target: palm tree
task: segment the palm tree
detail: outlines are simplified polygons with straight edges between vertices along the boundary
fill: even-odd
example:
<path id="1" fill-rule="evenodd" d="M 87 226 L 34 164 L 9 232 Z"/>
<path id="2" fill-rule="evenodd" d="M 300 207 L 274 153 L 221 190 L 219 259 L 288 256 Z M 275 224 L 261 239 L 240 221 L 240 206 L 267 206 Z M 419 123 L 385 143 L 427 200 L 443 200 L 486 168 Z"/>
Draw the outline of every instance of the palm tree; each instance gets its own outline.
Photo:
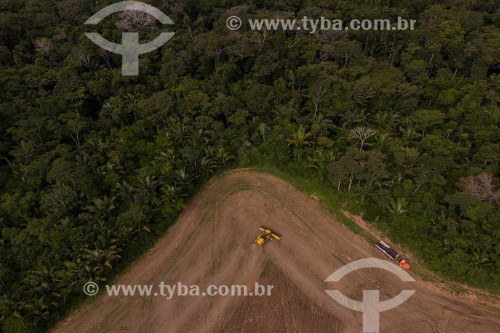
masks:
<path id="1" fill-rule="evenodd" d="M 90 275 L 90 277 L 98 281 L 103 280 L 102 275 L 106 268 L 112 268 L 113 263 L 121 258 L 119 254 L 122 250 L 115 245 L 111 245 L 104 249 L 96 248 L 92 250 L 86 248 L 80 256 L 83 261 L 86 262 L 85 269 Z"/>
<path id="2" fill-rule="evenodd" d="M 187 172 L 185 168 L 183 168 L 176 171 L 176 183 L 181 185 L 181 187 L 188 184 L 192 183 L 192 182 L 195 178 L 195 176 L 189 172 Z"/>
<path id="3" fill-rule="evenodd" d="M 366 110 L 362 109 L 363 110 L 347 110 L 345 113 L 341 114 L 342 128 L 347 128 L 349 125 L 354 124 L 364 123 L 366 120 Z"/>
<path id="4" fill-rule="evenodd" d="M 326 151 L 322 149 L 319 149 L 314 152 L 313 156 L 309 156 L 308 159 L 309 159 L 309 163 L 306 168 L 309 168 L 319 170 L 323 172 L 327 171 L 328 165 L 337 160 L 338 156 L 338 154 L 331 150 Z"/>
<path id="5" fill-rule="evenodd" d="M 266 139 L 266 132 L 268 131 L 269 127 L 266 123 L 260 123 L 257 129 L 262 137 L 262 138 L 265 143 Z"/>
<path id="6" fill-rule="evenodd" d="M 158 178 L 155 176 L 148 175 L 145 177 L 140 177 L 139 180 L 139 185 L 138 183 L 139 188 L 147 192 L 154 192 L 161 183 L 160 181 L 156 180 Z"/>
<path id="7" fill-rule="evenodd" d="M 185 124 L 181 122 L 178 118 L 174 117 L 169 117 L 167 123 L 167 128 L 169 129 L 169 133 L 171 137 L 178 141 L 181 141 L 188 138 L 191 132 L 189 127 Z"/>
<path id="8" fill-rule="evenodd" d="M 416 148 L 408 148 L 406 147 L 402 149 L 404 154 L 405 168 L 407 169 L 412 168 L 420 158 L 420 151 Z"/>
<path id="9" fill-rule="evenodd" d="M 397 113 L 391 114 L 393 113 L 385 112 L 380 112 L 376 113 L 374 118 L 375 122 L 379 128 L 388 129 L 386 130 L 392 129 L 397 125 L 400 115 Z"/>
<path id="10" fill-rule="evenodd" d="M 199 170 L 200 168 L 200 174 L 205 176 L 214 174 L 216 167 L 217 167 L 215 161 L 211 158 L 207 156 L 204 156 L 200 161 L 200 165 Z"/>
<path id="11" fill-rule="evenodd" d="M 399 129 L 400 131 L 403 135 L 404 143 L 407 144 L 411 143 L 413 141 L 421 136 L 413 127 L 410 123 L 407 127 L 400 127 Z"/>
<path id="12" fill-rule="evenodd" d="M 221 166 L 225 167 L 230 161 L 235 159 L 235 157 L 229 153 L 225 151 L 226 150 L 222 147 L 221 147 L 217 149 L 215 153 L 215 157 L 217 161 L 219 166 Z"/>
<path id="13" fill-rule="evenodd" d="M 174 166 L 176 162 L 176 155 L 174 149 L 171 148 L 166 151 L 162 151 L 160 154 L 160 156 L 154 158 L 158 161 L 158 162 L 166 164 L 167 163 L 172 163 Z"/>
<path id="14" fill-rule="evenodd" d="M 85 207 L 86 210 L 99 216 L 100 220 L 101 219 L 111 216 L 112 212 L 116 208 L 114 204 L 116 197 L 114 197 L 108 198 L 106 195 L 103 199 L 97 198 L 92 199 L 93 205 L 92 205 Z"/>
<path id="15" fill-rule="evenodd" d="M 408 202 L 406 198 L 399 198 L 396 200 L 390 198 L 389 204 L 388 204 L 387 208 L 392 214 L 397 215 L 401 215 L 407 212 L 406 208 L 408 204 Z"/>
<path id="16" fill-rule="evenodd" d="M 130 93 L 127 93 L 126 98 L 128 102 L 128 108 L 132 113 L 134 117 L 134 121 L 137 121 L 137 108 L 138 98 L 134 95 Z"/>
<path id="17" fill-rule="evenodd" d="M 375 136 L 375 147 L 380 150 L 383 151 L 385 151 L 389 142 L 392 140 L 391 135 L 391 134 L 386 132 L 384 133 L 377 133 Z"/>
<path id="18" fill-rule="evenodd" d="M 21 306 L 20 310 L 26 314 L 26 316 L 36 322 L 41 320 L 46 319 L 51 310 L 57 307 L 60 301 L 61 296 L 56 289 L 54 275 L 54 268 L 43 267 L 38 269 L 30 271 L 24 279 L 22 280 L 20 289 L 18 291 L 21 299 L 26 300 Z"/>
<path id="19" fill-rule="evenodd" d="M 126 181 L 121 182 L 123 183 L 117 183 L 115 184 L 115 188 L 118 193 L 117 193 L 122 199 L 126 199 L 130 200 L 132 197 L 133 187 L 129 185 Z"/>
<path id="20" fill-rule="evenodd" d="M 310 138 L 312 137 L 312 133 L 311 132 L 307 132 L 304 126 L 300 125 L 299 129 L 297 131 L 293 132 L 289 140 L 288 141 L 288 147 L 294 147 L 294 153 L 297 157 L 297 161 L 301 160 L 300 159 L 300 156 L 302 152 L 302 149 L 307 146 L 310 146 L 311 144 Z"/>
<path id="21" fill-rule="evenodd" d="M 330 129 L 334 128 L 333 122 L 329 119 L 325 117 L 326 116 L 322 113 L 321 113 L 314 117 L 312 124 L 314 132 L 318 131 L 319 132 L 319 136 L 324 136 Z"/>
<path id="22" fill-rule="evenodd" d="M 187 195 L 183 192 L 183 187 L 179 184 L 175 184 L 171 185 L 167 185 L 162 188 L 163 195 L 162 200 L 165 202 L 172 203 L 176 203 L 183 200 L 182 199 Z"/>

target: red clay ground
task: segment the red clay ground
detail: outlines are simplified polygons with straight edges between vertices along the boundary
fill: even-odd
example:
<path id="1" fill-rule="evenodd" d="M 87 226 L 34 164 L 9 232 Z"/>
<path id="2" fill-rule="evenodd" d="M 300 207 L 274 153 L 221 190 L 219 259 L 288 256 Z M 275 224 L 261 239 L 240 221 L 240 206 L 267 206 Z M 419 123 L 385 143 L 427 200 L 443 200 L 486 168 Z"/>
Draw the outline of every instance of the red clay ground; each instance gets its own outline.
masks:
<path id="1" fill-rule="evenodd" d="M 195 197 L 176 223 L 151 251 L 119 279 L 116 284 L 146 285 L 171 284 L 199 285 L 203 287 L 213 284 L 217 285 L 244 284 L 251 286 L 256 282 L 274 285 L 272 297 L 178 297 L 168 300 L 163 297 L 113 297 L 101 295 L 55 327 L 52 331 L 65 333 L 136 332 L 152 333 L 181 332 L 362 332 L 362 315 L 338 304 L 325 293 L 325 289 L 338 289 L 349 297 L 360 300 L 364 289 L 380 289 L 381 299 L 392 298 L 404 289 L 416 289 L 415 294 L 405 304 L 381 314 L 380 332 L 465 332 L 480 333 L 497 332 L 500 325 L 500 314 L 480 308 L 475 304 L 467 304 L 446 295 L 417 277 L 414 283 L 401 282 L 394 274 L 378 269 L 363 269 L 350 274 L 338 283 L 325 283 L 325 279 L 350 260 L 373 257 L 385 258 L 376 248 L 337 222 L 314 201 L 283 180 L 270 175 L 247 171 L 230 172 L 213 181 Z M 260 225 L 268 226 L 283 234 L 283 240 L 270 242 L 263 247 L 253 244 Z"/>

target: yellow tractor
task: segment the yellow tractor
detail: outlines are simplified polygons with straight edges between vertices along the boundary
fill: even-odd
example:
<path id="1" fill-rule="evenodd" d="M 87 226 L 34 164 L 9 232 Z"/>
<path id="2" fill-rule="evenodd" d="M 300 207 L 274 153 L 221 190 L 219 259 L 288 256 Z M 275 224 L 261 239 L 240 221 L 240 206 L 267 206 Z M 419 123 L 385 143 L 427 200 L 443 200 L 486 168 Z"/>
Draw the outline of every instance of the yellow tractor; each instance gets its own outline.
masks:
<path id="1" fill-rule="evenodd" d="M 277 240 L 280 240 L 282 236 L 271 229 L 267 227 L 263 226 L 262 225 L 259 229 L 262 233 L 258 236 L 255 242 L 256 243 L 261 246 L 273 238 Z"/>

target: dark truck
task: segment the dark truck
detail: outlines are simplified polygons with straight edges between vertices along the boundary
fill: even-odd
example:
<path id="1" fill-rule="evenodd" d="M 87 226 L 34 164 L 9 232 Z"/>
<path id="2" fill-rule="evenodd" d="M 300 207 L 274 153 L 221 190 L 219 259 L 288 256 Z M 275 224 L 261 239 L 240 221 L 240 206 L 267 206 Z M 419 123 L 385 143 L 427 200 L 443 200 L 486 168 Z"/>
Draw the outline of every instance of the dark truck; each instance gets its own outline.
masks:
<path id="1" fill-rule="evenodd" d="M 398 261 L 401 268 L 408 270 L 410 269 L 410 265 L 404 260 L 398 260 L 400 259 L 400 255 L 387 244 L 381 240 L 376 243 L 376 247 L 381 251 L 384 253 L 393 260 Z"/>

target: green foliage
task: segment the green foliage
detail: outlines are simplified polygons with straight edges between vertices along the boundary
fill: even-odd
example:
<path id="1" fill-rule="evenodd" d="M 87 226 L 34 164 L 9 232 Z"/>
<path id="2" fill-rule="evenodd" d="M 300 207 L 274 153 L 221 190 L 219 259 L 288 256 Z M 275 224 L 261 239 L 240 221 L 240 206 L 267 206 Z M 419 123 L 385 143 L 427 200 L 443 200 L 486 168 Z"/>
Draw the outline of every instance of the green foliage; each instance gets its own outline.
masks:
<path id="1" fill-rule="evenodd" d="M 24 319 L 17 317 L 11 316 L 4 320 L 4 322 L 2 328 L 2 332 L 5 333 L 33 333 L 34 331 L 27 326 L 23 320 Z"/>
<path id="2" fill-rule="evenodd" d="M 175 40 L 154 52 L 141 56 L 140 77 L 121 77 L 121 57 L 101 50 L 85 37 L 82 23 L 96 10 L 94 1 L 26 1 L 10 0 L 0 3 L 0 253 L 0 319 L 5 330 L 22 332 L 24 325 L 44 330 L 81 298 L 81 286 L 89 280 L 109 280 L 160 237 L 184 207 L 194 191 L 218 171 L 237 166 L 266 165 L 314 181 L 314 189 L 335 200 L 347 201 L 388 232 L 390 236 L 412 249 L 430 267 L 454 279 L 479 287 L 500 290 L 500 243 L 498 210 L 500 114 L 498 103 L 500 80 L 498 15 L 492 1 L 436 5 L 431 1 L 394 2 L 340 1 L 256 1 L 243 6 L 237 1 L 151 1 L 175 19 Z M 225 17 L 236 14 L 243 18 L 256 17 L 328 16 L 345 18 L 406 16 L 419 19 L 416 31 L 361 31 L 349 34 L 231 31 L 225 28 Z M 121 32 L 110 18 L 99 25 L 103 36 L 117 39 Z M 155 38 L 160 28 L 140 29 L 145 39 Z"/>

